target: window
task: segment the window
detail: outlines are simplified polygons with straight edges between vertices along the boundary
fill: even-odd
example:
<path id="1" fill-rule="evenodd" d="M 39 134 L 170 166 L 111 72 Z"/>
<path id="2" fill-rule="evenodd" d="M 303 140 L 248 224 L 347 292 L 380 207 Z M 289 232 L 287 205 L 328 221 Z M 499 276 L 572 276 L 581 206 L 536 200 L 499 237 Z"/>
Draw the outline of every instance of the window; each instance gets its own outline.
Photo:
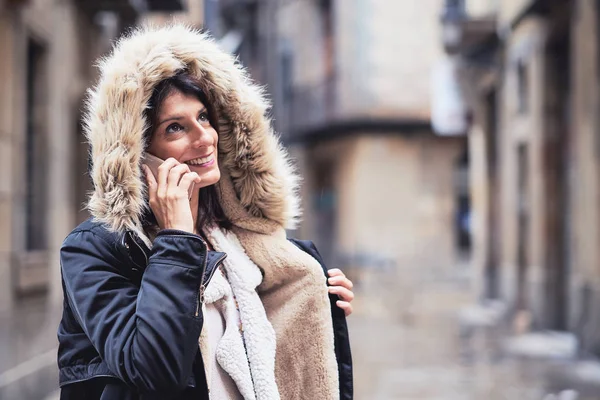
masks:
<path id="1" fill-rule="evenodd" d="M 45 48 L 34 40 L 30 39 L 28 44 L 27 55 L 27 86 L 26 109 L 25 163 L 25 242 L 25 250 L 30 251 L 45 250 L 47 246 L 47 206 L 48 180 L 46 131 L 48 126 L 47 110 L 46 103 L 48 97 L 47 92 L 46 65 L 47 57 Z"/>
<path id="2" fill-rule="evenodd" d="M 519 114 L 526 114 L 529 110 L 529 95 L 530 87 L 527 66 L 522 59 L 517 64 L 517 86 L 518 106 L 517 110 Z"/>

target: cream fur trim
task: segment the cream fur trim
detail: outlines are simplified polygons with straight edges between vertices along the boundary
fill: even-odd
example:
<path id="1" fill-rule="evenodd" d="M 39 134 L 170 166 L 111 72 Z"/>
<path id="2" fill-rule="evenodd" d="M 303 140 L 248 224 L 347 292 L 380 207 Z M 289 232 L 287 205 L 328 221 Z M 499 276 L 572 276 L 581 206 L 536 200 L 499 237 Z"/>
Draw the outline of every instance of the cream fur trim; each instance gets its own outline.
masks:
<path id="1" fill-rule="evenodd" d="M 85 134 L 91 147 L 93 191 L 88 203 L 88 208 L 95 219 L 105 223 L 112 230 L 121 231 L 132 229 L 140 233 L 140 218 L 147 205 L 145 201 L 146 186 L 140 168 L 140 161 L 144 151 L 143 134 L 147 123 L 143 115 L 153 89 L 160 81 L 172 76 L 182 69 L 186 69 L 201 80 L 205 93 L 220 115 L 219 165 L 227 174 L 234 188 L 238 204 L 252 216 L 266 219 L 288 228 L 293 227 L 300 215 L 299 200 L 297 195 L 298 177 L 294 172 L 286 152 L 272 130 L 270 120 L 267 116 L 269 104 L 262 88 L 252 82 L 245 70 L 231 55 L 222 51 L 208 35 L 182 25 L 175 24 L 167 27 L 156 28 L 148 26 L 137 29 L 120 39 L 109 56 L 99 61 L 100 79 L 95 87 L 89 91 L 84 117 Z"/>

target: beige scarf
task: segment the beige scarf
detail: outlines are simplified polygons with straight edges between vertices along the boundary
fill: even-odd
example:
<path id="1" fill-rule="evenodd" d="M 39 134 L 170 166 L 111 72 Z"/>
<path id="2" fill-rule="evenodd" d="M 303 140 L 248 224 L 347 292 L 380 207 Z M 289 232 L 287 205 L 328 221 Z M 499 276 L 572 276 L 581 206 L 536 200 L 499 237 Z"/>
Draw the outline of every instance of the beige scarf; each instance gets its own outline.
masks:
<path id="1" fill-rule="evenodd" d="M 230 178 L 225 173 L 220 182 L 221 204 L 234 225 L 233 231 L 248 256 L 263 271 L 263 279 L 257 290 L 264 306 L 267 316 L 275 331 L 276 341 L 275 375 L 281 398 L 286 400 L 307 399 L 323 400 L 339 398 L 339 380 L 334 348 L 333 328 L 328 293 L 322 269 L 316 260 L 287 240 L 285 230 L 279 225 L 269 220 L 251 216 L 240 204 L 236 197 Z"/>

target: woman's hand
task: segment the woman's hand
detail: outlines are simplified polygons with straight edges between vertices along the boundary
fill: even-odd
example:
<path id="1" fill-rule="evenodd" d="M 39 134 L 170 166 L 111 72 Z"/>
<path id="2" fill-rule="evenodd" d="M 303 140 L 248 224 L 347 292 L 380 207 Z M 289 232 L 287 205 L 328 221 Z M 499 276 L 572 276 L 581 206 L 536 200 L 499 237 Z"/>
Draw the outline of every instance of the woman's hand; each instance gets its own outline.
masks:
<path id="1" fill-rule="evenodd" d="M 193 233 L 194 231 L 194 223 L 188 196 L 188 188 L 193 182 L 199 184 L 201 180 L 197 173 L 191 172 L 188 165 L 180 163 L 173 158 L 167 158 L 158 168 L 158 178 L 156 179 L 147 165 L 143 165 L 148 184 L 149 198 L 149 204 L 157 220 L 160 229 L 175 229 Z"/>
<path id="2" fill-rule="evenodd" d="M 340 269 L 329 269 L 328 273 L 330 277 L 328 278 L 329 288 L 329 293 L 336 294 L 341 298 L 335 304 L 344 311 L 346 316 L 348 316 L 353 312 L 351 302 L 354 298 L 354 295 L 352 291 L 353 284 Z"/>

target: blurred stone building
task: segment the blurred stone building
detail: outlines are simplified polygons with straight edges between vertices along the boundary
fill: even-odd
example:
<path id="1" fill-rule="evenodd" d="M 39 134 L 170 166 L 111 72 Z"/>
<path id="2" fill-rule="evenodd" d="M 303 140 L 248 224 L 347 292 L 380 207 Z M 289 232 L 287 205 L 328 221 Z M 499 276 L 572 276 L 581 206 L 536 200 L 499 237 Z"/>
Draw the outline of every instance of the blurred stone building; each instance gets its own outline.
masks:
<path id="1" fill-rule="evenodd" d="M 582 353 L 600 355 L 600 185 L 600 112 L 600 42 L 599 38 L 600 4 L 592 0 L 520 0 L 502 1 L 480 0 L 457 1 L 447 0 L 442 25 L 451 30 L 459 30 L 458 39 L 447 43 L 447 50 L 460 66 L 462 86 L 475 115 L 475 124 L 469 134 L 473 206 L 477 219 L 474 229 L 474 260 L 479 276 L 479 295 L 485 298 L 499 298 L 508 302 L 515 314 L 531 328 L 570 331 L 578 337 Z"/>
<path id="2" fill-rule="evenodd" d="M 273 0 L 255 1 L 211 0 L 205 2 L 206 26 L 249 67 L 253 76 L 265 84 L 273 99 L 275 127 L 291 150 L 303 177 L 303 224 L 294 235 L 315 240 L 321 252 L 332 266 L 374 268 L 402 265 L 418 269 L 427 265 L 451 265 L 461 253 L 457 238 L 457 212 L 462 194 L 455 182 L 465 167 L 466 137 L 441 138 L 433 134 L 430 119 L 431 69 L 443 51 L 437 40 L 440 28 L 437 23 L 438 0 L 414 2 L 373 0 L 355 2 L 324 0 L 290 1 Z"/>
<path id="3" fill-rule="evenodd" d="M 0 309 L 10 310 L 26 294 L 47 292 L 57 302 L 61 297 L 57 250 L 68 231 L 89 215 L 83 208 L 90 181 L 86 175 L 87 149 L 79 126 L 85 90 L 97 79 L 93 61 L 109 49 L 112 40 L 136 22 L 168 23 L 173 17 L 201 27 L 203 19 L 224 48 L 239 55 L 254 77 L 266 84 L 274 104 L 275 127 L 293 151 L 303 175 L 304 222 L 297 235 L 315 239 L 326 258 L 337 266 L 377 266 L 437 264 L 441 260 L 454 260 L 469 241 L 461 240 L 459 211 L 466 215 L 468 199 L 464 185 L 458 185 L 467 163 L 465 137 L 443 138 L 433 135 L 430 122 L 430 76 L 432 66 L 443 51 L 438 43 L 437 0 L 428 0 L 417 7 L 408 3 L 370 0 L 355 4 L 343 1 L 320 0 L 298 1 L 272 0 L 249 1 L 227 0 L 58 1 L 48 0 L 0 0 L 0 45 L 4 53 L 0 65 L 0 163 L 4 162 L 0 178 L 0 251 Z"/>
<path id="4" fill-rule="evenodd" d="M 87 151 L 80 125 L 81 109 L 85 91 L 96 79 L 94 61 L 110 48 L 111 40 L 142 17 L 159 19 L 158 14 L 184 10 L 182 2 L 168 0 L 114 1 L 0 0 L 0 148 L 0 265 L 0 310 L 9 310 L 18 299 L 30 293 L 49 292 L 57 301 L 61 297 L 58 262 L 58 249 L 66 234 L 88 215 L 82 208 L 90 182 L 86 175 Z M 184 13 L 188 21 L 199 25 L 202 19 L 202 1 L 195 1 Z"/>

